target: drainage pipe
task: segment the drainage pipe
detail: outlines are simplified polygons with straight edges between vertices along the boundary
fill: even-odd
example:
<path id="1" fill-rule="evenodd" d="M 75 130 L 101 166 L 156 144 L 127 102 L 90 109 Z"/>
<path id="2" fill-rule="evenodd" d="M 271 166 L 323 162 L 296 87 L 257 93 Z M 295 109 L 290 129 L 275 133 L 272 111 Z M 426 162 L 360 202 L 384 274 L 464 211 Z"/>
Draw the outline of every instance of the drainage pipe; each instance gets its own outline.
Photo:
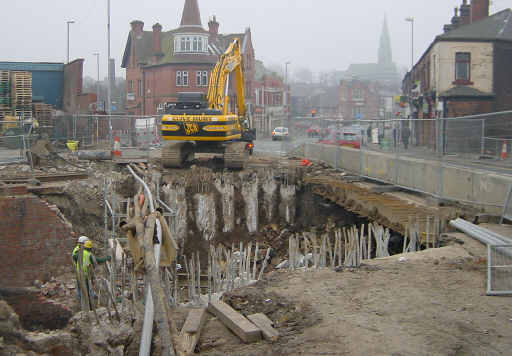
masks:
<path id="1" fill-rule="evenodd" d="M 488 230 L 468 222 L 464 219 L 458 218 L 450 221 L 450 225 L 461 231 L 465 233 L 469 236 L 487 245 L 504 245 L 511 244 L 511 241 L 504 237 L 500 235 Z"/>
<path id="2" fill-rule="evenodd" d="M 147 285 L 147 291 L 143 326 L 139 352 L 139 356 L 149 356 L 151 347 L 152 333 L 154 317 L 154 307 L 152 295 L 151 286 Z M 151 213 L 155 211 L 152 194 L 146 183 L 134 172 L 132 168 L 128 165 L 128 169 L 135 179 L 142 185 L 149 200 L 149 205 Z M 158 268 L 160 260 L 161 237 L 162 233 L 161 227 L 158 220 L 156 223 L 157 234 L 159 243 L 154 245 L 154 251 L 157 269 Z"/>

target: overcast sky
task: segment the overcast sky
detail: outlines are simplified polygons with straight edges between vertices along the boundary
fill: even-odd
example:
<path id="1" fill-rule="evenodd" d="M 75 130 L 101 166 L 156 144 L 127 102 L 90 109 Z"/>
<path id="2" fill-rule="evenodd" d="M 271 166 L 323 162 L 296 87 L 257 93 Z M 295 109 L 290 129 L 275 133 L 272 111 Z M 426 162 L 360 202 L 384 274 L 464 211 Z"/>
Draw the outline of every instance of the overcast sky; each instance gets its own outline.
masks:
<path id="1" fill-rule="evenodd" d="M 209 16 L 216 15 L 220 25 L 220 33 L 241 32 L 250 25 L 257 58 L 269 64 L 282 64 L 290 60 L 292 68 L 308 67 L 315 71 L 344 70 L 352 63 L 375 62 L 384 15 L 388 18 L 393 49 L 393 59 L 400 66 L 410 66 L 410 23 L 404 21 L 405 17 L 411 16 L 415 17 L 415 59 L 421 55 L 436 35 L 442 33 L 442 26 L 450 21 L 454 7 L 461 4 L 462 0 L 277 0 L 199 0 L 203 25 L 206 29 Z M 75 20 L 70 29 L 70 57 L 85 59 L 84 69 L 85 75 L 96 77 L 96 61 L 93 53 L 98 50 L 101 54 L 101 77 L 106 75 L 107 36 L 106 32 L 107 0 L 2 0 L 2 10 L 0 16 L 0 61 L 37 61 L 62 62 L 66 60 L 66 21 Z M 116 74 L 124 76 L 120 64 L 131 22 L 134 18 L 145 22 L 145 30 L 150 30 L 155 21 L 161 23 L 165 31 L 179 26 L 184 0 L 111 0 L 112 43 L 111 47 L 112 55 L 116 60 Z M 490 13 L 512 7 L 512 0 L 494 0 Z"/>

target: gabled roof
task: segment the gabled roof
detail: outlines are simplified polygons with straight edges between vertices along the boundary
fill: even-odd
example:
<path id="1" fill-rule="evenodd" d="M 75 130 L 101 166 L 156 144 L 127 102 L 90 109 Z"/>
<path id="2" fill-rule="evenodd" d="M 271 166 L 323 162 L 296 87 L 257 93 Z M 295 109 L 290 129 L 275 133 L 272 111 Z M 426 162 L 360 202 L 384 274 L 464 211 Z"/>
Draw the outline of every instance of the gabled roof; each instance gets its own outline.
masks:
<path id="1" fill-rule="evenodd" d="M 214 54 L 219 55 L 223 54 L 224 52 L 235 38 L 239 38 L 242 43 L 242 52 L 246 51 L 245 50 L 243 45 L 245 34 L 241 33 L 231 34 L 222 35 L 220 34 L 214 37 L 212 36 L 210 39 L 210 48 Z"/>
<path id="2" fill-rule="evenodd" d="M 492 93 L 487 93 L 471 87 L 467 86 L 456 86 L 448 90 L 439 94 L 439 97 L 452 98 L 456 98 L 479 97 L 483 98 L 485 97 L 490 98 L 496 96 Z"/>
<path id="3" fill-rule="evenodd" d="M 209 40 L 209 52 L 204 54 L 174 54 L 174 36 L 183 32 L 182 28 L 177 29 L 161 33 L 160 39 L 161 43 L 161 48 L 163 55 L 156 64 L 151 65 L 153 54 L 153 31 L 144 31 L 142 35 L 134 39 L 131 33 L 129 34 L 121 66 L 123 68 L 127 67 L 129 58 L 131 51 L 131 46 L 134 46 L 136 61 L 139 64 L 143 64 L 149 66 L 156 66 L 168 64 L 216 64 L 218 56 L 225 52 L 226 49 L 234 38 L 239 38 L 245 45 L 247 33 L 242 33 L 211 36 Z M 245 46 L 242 46 L 242 52 L 245 52 Z"/>
<path id="4" fill-rule="evenodd" d="M 370 63 L 363 63 L 361 64 L 351 64 L 346 72 L 346 77 L 349 78 L 354 77 L 363 80 L 393 81 L 399 81 L 398 72 L 395 63 L 388 64 Z"/>
<path id="5" fill-rule="evenodd" d="M 135 58 L 137 63 L 148 63 L 153 54 L 153 31 L 144 31 L 141 36 L 136 37 L 129 34 L 128 36 L 127 43 L 123 57 L 121 67 L 124 68 L 127 66 L 127 62 L 129 58 L 131 47 L 134 46 Z"/>
<path id="6" fill-rule="evenodd" d="M 506 9 L 476 22 L 467 25 L 463 25 L 457 28 L 437 37 L 438 40 L 463 40 L 488 41 L 501 40 L 512 41 L 512 9 Z"/>

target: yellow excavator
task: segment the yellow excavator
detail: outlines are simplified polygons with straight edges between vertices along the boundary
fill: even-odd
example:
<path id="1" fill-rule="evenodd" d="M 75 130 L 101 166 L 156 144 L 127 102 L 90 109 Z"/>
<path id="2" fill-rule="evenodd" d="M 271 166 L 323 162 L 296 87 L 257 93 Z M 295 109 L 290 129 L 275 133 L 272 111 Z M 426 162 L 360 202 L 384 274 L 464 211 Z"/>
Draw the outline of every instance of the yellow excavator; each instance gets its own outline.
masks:
<path id="1" fill-rule="evenodd" d="M 166 106 L 166 114 L 162 116 L 161 129 L 162 140 L 169 141 L 162 149 L 162 165 L 167 168 L 181 168 L 185 162 L 193 159 L 195 153 L 211 153 L 223 155 L 225 168 L 243 169 L 253 149 L 256 137 L 255 130 L 251 129 L 245 104 L 244 81 L 240 43 L 240 39 L 235 39 L 221 56 L 210 75 L 208 91 L 207 95 L 200 93 L 179 93 L 177 102 Z M 229 78 L 231 73 L 235 74 L 237 107 L 237 113 L 229 113 L 229 99 L 228 94 Z"/>

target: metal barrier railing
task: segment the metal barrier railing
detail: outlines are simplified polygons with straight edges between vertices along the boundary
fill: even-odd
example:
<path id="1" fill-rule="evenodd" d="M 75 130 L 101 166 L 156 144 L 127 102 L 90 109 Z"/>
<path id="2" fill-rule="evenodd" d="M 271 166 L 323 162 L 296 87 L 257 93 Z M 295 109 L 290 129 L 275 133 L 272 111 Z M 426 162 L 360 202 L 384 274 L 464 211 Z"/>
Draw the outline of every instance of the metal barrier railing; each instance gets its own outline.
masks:
<path id="1" fill-rule="evenodd" d="M 488 245 L 488 271 L 487 294 L 496 296 L 503 295 L 512 295 L 512 245 Z"/>

